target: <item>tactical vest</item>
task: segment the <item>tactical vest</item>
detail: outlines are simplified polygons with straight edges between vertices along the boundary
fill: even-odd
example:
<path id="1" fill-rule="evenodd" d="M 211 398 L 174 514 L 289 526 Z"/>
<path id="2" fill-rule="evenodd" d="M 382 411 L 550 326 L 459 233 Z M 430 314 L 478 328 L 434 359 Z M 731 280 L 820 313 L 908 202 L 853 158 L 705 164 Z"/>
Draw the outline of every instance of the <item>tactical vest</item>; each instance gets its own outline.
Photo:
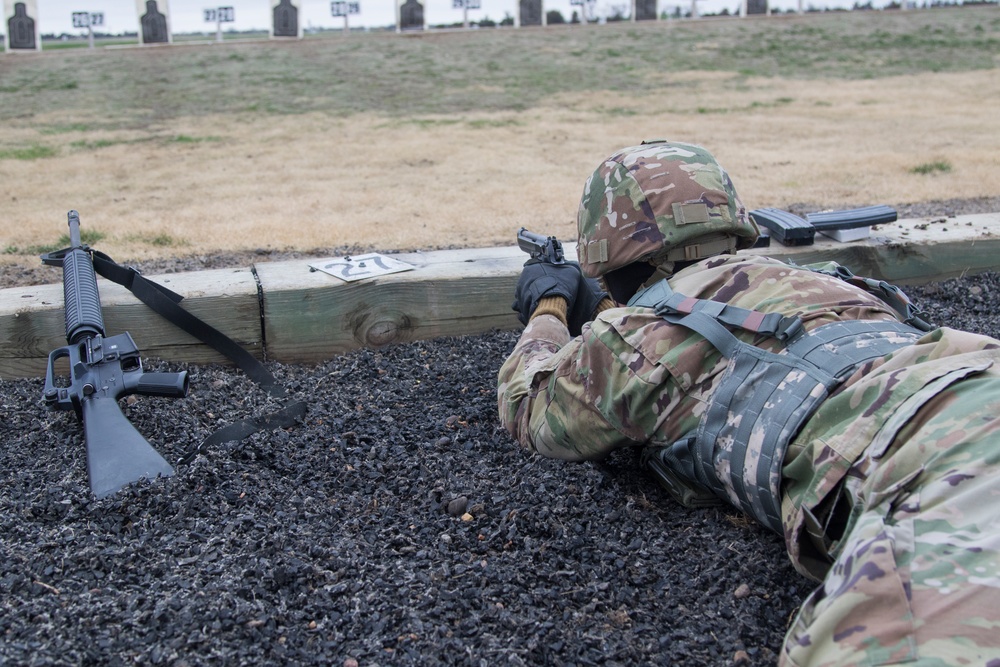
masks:
<path id="1" fill-rule="evenodd" d="M 728 365 L 696 429 L 670 446 L 648 446 L 642 457 L 669 492 L 686 505 L 716 504 L 718 497 L 743 510 L 774 531 L 782 534 L 780 486 L 784 455 L 789 443 L 832 391 L 864 363 L 911 344 L 923 334 L 917 327 L 895 321 L 844 321 L 827 324 L 806 332 L 799 318 L 745 309 L 710 300 L 692 298 L 673 292 L 665 279 L 636 294 L 628 305 L 652 308 L 668 322 L 681 325 L 701 335 L 728 359 Z M 739 340 L 728 328 L 737 328 L 773 337 L 785 345 L 781 353 L 772 353 Z"/>

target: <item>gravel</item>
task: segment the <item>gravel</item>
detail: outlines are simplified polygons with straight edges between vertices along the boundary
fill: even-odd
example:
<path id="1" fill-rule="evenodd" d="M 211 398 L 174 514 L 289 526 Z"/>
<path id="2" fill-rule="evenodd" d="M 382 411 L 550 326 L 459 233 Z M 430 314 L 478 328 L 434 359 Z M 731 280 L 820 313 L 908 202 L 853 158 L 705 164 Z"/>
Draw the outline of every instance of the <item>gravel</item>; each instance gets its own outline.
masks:
<path id="1" fill-rule="evenodd" d="M 689 510 L 675 505 L 638 467 L 635 452 L 619 452 L 602 463 L 568 464 L 523 452 L 497 424 L 495 374 L 517 339 L 514 332 L 496 332 L 480 336 L 440 339 L 347 354 L 317 365 L 268 365 L 295 397 L 310 402 L 303 424 L 208 449 L 167 479 L 140 482 L 100 501 L 89 494 L 82 431 L 73 413 L 46 412 L 40 400 L 42 380 L 0 381 L 2 412 L 0 462 L 0 665 L 387 665 L 404 664 L 513 665 L 665 664 L 682 665 L 773 664 L 794 611 L 813 585 L 789 566 L 781 540 L 728 508 Z M 278 407 L 244 376 L 228 366 L 183 366 L 152 360 L 149 370 L 189 370 L 192 391 L 183 399 L 141 397 L 122 403 L 127 416 L 163 455 L 173 461 L 220 426 Z M 907 290 L 937 321 L 1000 337 L 1000 276 L 990 273 Z M 899 208 L 908 217 L 1000 210 L 1000 198 Z M 198 259 L 179 258 L 146 271 L 184 270 Z M 6 275 L 4 286 L 32 281 Z"/>

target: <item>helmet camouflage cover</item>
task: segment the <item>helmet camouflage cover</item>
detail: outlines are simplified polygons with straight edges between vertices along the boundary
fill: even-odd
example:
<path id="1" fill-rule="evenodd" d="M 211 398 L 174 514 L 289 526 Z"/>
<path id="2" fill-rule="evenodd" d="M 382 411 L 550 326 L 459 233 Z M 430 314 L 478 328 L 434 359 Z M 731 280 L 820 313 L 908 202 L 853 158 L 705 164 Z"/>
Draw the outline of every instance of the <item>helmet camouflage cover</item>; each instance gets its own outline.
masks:
<path id="1" fill-rule="evenodd" d="M 598 277 L 639 260 L 670 261 L 693 260 L 752 246 L 759 234 L 757 226 L 749 217 L 727 173 L 707 150 L 696 145 L 664 141 L 654 141 L 623 149 L 604 161 L 586 183 L 578 215 L 578 257 L 583 272 L 590 277 Z"/>

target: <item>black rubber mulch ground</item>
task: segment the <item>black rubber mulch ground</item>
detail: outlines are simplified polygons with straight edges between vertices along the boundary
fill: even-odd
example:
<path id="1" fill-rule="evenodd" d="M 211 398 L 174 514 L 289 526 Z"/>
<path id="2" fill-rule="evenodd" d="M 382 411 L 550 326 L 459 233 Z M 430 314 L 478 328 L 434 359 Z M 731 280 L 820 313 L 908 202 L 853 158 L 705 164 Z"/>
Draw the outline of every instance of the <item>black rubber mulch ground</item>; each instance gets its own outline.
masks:
<path id="1" fill-rule="evenodd" d="M 15 665 L 377 665 L 408 664 L 512 665 L 665 664 L 681 665 L 772 664 L 797 606 L 813 585 L 788 566 L 781 540 L 728 509 L 686 510 L 672 503 L 624 451 L 599 464 L 566 464 L 522 452 L 497 425 L 495 374 L 517 338 L 509 332 L 355 352 L 316 366 L 270 366 L 294 394 L 309 401 L 309 415 L 300 426 L 209 449 L 171 478 L 139 483 L 110 498 L 95 501 L 88 490 L 83 435 L 73 413 L 49 413 L 41 406 L 41 380 L 0 381 L 0 663 Z M 276 407 L 245 376 L 227 367 L 191 367 L 191 393 L 184 399 L 140 398 L 124 407 L 129 418 L 160 452 L 172 460 L 220 426 Z M 909 290 L 935 318 L 960 328 L 1000 335 L 997 314 L 1000 276 L 990 274 Z"/>

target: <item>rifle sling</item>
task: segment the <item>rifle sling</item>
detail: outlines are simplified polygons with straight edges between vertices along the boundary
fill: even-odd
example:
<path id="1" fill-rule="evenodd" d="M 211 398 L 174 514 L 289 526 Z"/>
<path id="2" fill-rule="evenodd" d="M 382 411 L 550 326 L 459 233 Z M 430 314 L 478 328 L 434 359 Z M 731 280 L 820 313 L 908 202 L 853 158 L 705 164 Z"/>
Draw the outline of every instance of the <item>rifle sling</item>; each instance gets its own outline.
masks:
<path id="1" fill-rule="evenodd" d="M 186 464 L 193 460 L 197 454 L 208 447 L 231 441 L 240 441 L 259 431 L 290 427 L 306 416 L 306 403 L 302 401 L 297 401 L 286 406 L 275 412 L 239 421 L 221 428 L 210 435 L 198 445 L 187 452 L 177 460 L 177 464 Z"/>
<path id="2" fill-rule="evenodd" d="M 214 349 L 234 363 L 271 397 L 280 398 L 287 396 L 287 392 L 261 362 L 229 337 L 178 305 L 184 297 L 163 286 L 146 279 L 135 268 L 122 266 L 103 253 L 92 250 L 95 270 L 98 274 L 124 287 L 152 310 L 176 326 Z M 207 446 L 243 439 L 261 430 L 269 430 L 294 426 L 306 413 L 306 402 L 299 401 L 287 405 L 275 412 L 233 423 L 214 432 L 198 445 L 179 458 L 178 463 L 188 463 Z"/>

